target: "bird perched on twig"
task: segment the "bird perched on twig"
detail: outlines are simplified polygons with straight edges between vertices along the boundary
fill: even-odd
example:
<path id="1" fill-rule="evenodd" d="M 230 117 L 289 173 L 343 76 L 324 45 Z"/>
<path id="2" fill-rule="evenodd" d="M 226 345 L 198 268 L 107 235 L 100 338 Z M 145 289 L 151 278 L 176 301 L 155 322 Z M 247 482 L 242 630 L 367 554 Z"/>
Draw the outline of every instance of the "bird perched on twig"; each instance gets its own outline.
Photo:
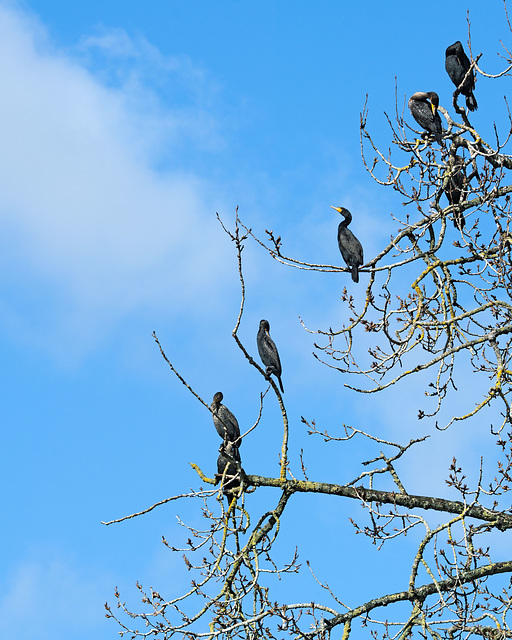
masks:
<path id="1" fill-rule="evenodd" d="M 433 134 L 436 141 L 442 145 L 442 135 L 443 131 L 440 117 L 438 112 L 439 100 L 438 94 L 434 92 L 416 92 L 409 99 L 408 104 L 411 114 L 419 125 L 425 130 Z"/>
<path id="2" fill-rule="evenodd" d="M 347 265 L 351 270 L 352 279 L 356 284 L 359 280 L 359 268 L 364 262 L 362 245 L 352 232 L 347 228 L 352 220 L 352 216 L 348 209 L 342 207 L 338 207 L 330 206 L 345 218 L 338 226 L 338 243 L 339 249 L 344 260 Z"/>
<path id="3" fill-rule="evenodd" d="M 211 405 L 212 414 L 214 425 L 218 433 L 223 440 L 227 440 L 234 444 L 235 448 L 241 446 L 240 431 L 238 423 L 236 418 L 230 410 L 225 405 L 221 404 L 223 397 L 222 392 L 217 392 L 213 397 L 213 401 Z"/>
<path id="4" fill-rule="evenodd" d="M 446 48 L 445 68 L 450 78 L 455 85 L 466 98 L 466 106 L 471 111 L 475 111 L 478 107 L 477 102 L 473 94 L 475 86 L 475 75 L 473 71 L 468 74 L 471 64 L 466 54 L 460 41 L 458 41 Z"/>
<path id="5" fill-rule="evenodd" d="M 262 319 L 260 322 L 257 338 L 257 345 L 259 354 L 262 361 L 266 368 L 266 376 L 269 380 L 270 375 L 274 374 L 278 380 L 281 391 L 284 394 L 284 390 L 281 378 L 282 369 L 279 356 L 276 345 L 270 336 L 269 329 L 270 329 L 268 320 Z"/>
<path id="6" fill-rule="evenodd" d="M 222 494 L 226 496 L 229 503 L 232 498 L 238 494 L 237 490 L 240 486 L 242 477 L 244 475 L 238 450 L 231 442 L 225 440 L 219 449 L 219 454 L 217 462 L 217 468 L 216 481 L 224 480 L 222 486 Z"/>
<path id="7" fill-rule="evenodd" d="M 464 165 L 464 159 L 458 155 L 454 156 L 450 154 L 448 158 L 448 169 L 449 175 L 446 188 L 444 190 L 449 203 L 453 206 L 465 201 L 467 197 L 467 192 L 465 188 L 466 184 L 466 177 Z M 465 225 L 465 218 L 461 209 L 454 207 L 453 214 L 453 222 L 455 227 L 462 230 Z"/>

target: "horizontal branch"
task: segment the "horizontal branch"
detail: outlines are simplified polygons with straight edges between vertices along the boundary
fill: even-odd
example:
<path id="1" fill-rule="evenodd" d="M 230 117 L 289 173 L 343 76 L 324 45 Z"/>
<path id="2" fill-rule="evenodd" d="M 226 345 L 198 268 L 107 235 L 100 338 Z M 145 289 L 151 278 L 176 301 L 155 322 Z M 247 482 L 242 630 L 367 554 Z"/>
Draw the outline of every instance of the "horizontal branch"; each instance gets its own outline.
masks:
<path id="1" fill-rule="evenodd" d="M 298 492 L 307 492 L 329 494 L 360 500 L 369 503 L 375 503 L 390 504 L 407 508 L 420 508 L 426 510 L 432 510 L 454 514 L 464 514 L 465 516 L 488 522 L 501 531 L 512 528 L 512 516 L 503 512 L 499 512 L 476 505 L 470 506 L 466 505 L 462 502 L 427 496 L 421 496 L 382 491 L 360 487 L 345 486 L 318 482 L 291 480 L 283 481 L 279 479 L 269 478 L 260 476 L 248 475 L 245 480 L 249 486 L 271 486 L 285 489 L 291 493 Z"/>

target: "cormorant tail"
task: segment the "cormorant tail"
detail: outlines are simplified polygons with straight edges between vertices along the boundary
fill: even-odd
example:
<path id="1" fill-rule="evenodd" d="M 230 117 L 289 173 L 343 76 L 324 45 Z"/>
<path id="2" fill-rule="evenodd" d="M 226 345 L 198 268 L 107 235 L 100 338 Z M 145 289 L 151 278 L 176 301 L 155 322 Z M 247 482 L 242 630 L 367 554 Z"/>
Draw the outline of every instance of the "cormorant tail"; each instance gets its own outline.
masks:
<path id="1" fill-rule="evenodd" d="M 458 230 L 462 231 L 465 225 L 465 218 L 461 210 L 459 209 L 453 212 L 453 221 L 454 225 Z"/>
<path id="2" fill-rule="evenodd" d="M 354 265 L 351 267 L 351 271 L 352 279 L 355 283 L 357 283 L 359 282 L 359 278 L 358 265 Z"/>
<path id="3" fill-rule="evenodd" d="M 466 104 L 467 108 L 471 111 L 475 111 L 478 107 L 477 102 L 473 94 L 471 93 L 470 95 L 466 97 Z"/>

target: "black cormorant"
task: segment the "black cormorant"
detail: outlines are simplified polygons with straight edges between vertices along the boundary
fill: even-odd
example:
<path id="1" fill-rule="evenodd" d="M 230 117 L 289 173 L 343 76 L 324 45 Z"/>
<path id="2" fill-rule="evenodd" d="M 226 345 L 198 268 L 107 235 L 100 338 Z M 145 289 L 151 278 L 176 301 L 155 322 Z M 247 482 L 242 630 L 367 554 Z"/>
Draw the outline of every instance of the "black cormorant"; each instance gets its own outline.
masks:
<path id="1" fill-rule="evenodd" d="M 214 425 L 218 433 L 223 440 L 226 439 L 231 442 L 237 447 L 241 446 L 240 431 L 237 420 L 230 410 L 222 404 L 223 396 L 222 392 L 215 393 L 211 407 Z"/>
<path id="2" fill-rule="evenodd" d="M 457 205 L 465 200 L 467 196 L 467 192 L 465 188 L 466 184 L 466 178 L 464 166 L 464 160 L 461 156 L 455 155 L 456 156 L 449 155 L 448 161 L 450 176 L 445 191 L 446 197 L 451 205 Z M 456 206 L 453 212 L 453 218 L 454 226 L 461 231 L 465 224 L 465 219 L 462 211 Z"/>
<path id="3" fill-rule="evenodd" d="M 438 112 L 439 100 L 437 93 L 433 92 L 416 92 L 409 98 L 408 105 L 412 115 L 418 124 L 427 131 L 433 134 L 437 143 L 442 144 L 442 133 L 443 131 L 440 117 Z"/>
<path id="4" fill-rule="evenodd" d="M 446 48 L 446 54 L 445 67 L 448 74 L 455 85 L 458 89 L 463 81 L 465 81 L 459 91 L 466 97 L 466 106 L 472 112 L 478 108 L 476 100 L 473 94 L 475 86 L 475 76 L 473 70 L 466 78 L 466 75 L 470 68 L 471 64 L 463 49 L 462 42 L 458 41 Z"/>
<path id="5" fill-rule="evenodd" d="M 351 231 L 347 228 L 352 220 L 352 215 L 346 208 L 342 207 L 330 207 L 339 212 L 345 219 L 338 225 L 338 243 L 339 249 L 344 260 L 347 265 L 351 270 L 352 279 L 356 284 L 359 280 L 359 267 L 364 263 L 363 254 L 363 249 L 361 244 Z"/>
<path id="6" fill-rule="evenodd" d="M 284 393 L 284 389 L 281 379 L 282 370 L 279 355 L 275 344 L 269 334 L 269 322 L 264 319 L 260 321 L 259 330 L 257 336 L 257 341 L 258 351 L 261 359 L 266 368 L 267 379 L 273 373 L 278 379 L 281 392 Z"/>
<path id="7" fill-rule="evenodd" d="M 224 442 L 219 449 L 219 454 L 217 462 L 217 471 L 216 478 L 219 482 L 224 476 L 224 481 L 222 487 L 222 494 L 226 496 L 229 502 L 230 502 L 236 489 L 240 487 L 240 482 L 243 471 L 241 467 L 241 463 L 238 449 L 229 442 Z"/>

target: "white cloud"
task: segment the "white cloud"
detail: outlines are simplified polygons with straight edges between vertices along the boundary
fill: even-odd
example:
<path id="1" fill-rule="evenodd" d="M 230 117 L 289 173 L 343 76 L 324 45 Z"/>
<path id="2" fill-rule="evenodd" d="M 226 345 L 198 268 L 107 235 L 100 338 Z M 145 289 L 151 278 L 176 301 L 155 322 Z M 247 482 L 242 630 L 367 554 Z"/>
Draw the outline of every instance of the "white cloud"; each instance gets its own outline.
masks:
<path id="1" fill-rule="evenodd" d="M 216 188 L 194 171 L 157 170 L 153 167 L 164 146 L 181 148 L 186 138 L 194 145 L 216 145 L 220 139 L 210 116 L 191 101 L 189 109 L 167 110 L 148 86 L 146 91 L 139 73 L 137 83 L 127 82 L 116 88 L 101 82 L 75 59 L 53 50 L 42 28 L 35 20 L 4 6 L 0 8 L 0 74 L 4 82 L 0 107 L 1 138 L 0 175 L 1 286 L 14 289 L 25 305 L 3 301 L 3 326 L 15 325 L 27 339 L 48 343 L 68 337 L 71 341 L 87 327 L 93 343 L 96 331 L 104 331 L 127 313 L 149 307 L 173 314 L 185 300 L 188 307 L 198 308 L 210 297 L 214 282 L 218 291 L 230 266 L 216 250 L 215 240 L 223 236 L 213 216 L 221 201 Z M 99 46 L 114 56 L 134 56 L 156 58 L 158 53 L 150 47 L 130 40 L 124 33 L 116 32 L 81 44 L 83 49 Z M 20 308 L 30 308 L 34 289 L 39 292 L 50 329 L 43 329 L 40 320 Z M 190 76 L 190 84 L 202 85 L 203 72 L 195 73 L 188 59 L 179 73 Z M 169 69 L 176 69 L 180 60 L 167 61 Z"/>

